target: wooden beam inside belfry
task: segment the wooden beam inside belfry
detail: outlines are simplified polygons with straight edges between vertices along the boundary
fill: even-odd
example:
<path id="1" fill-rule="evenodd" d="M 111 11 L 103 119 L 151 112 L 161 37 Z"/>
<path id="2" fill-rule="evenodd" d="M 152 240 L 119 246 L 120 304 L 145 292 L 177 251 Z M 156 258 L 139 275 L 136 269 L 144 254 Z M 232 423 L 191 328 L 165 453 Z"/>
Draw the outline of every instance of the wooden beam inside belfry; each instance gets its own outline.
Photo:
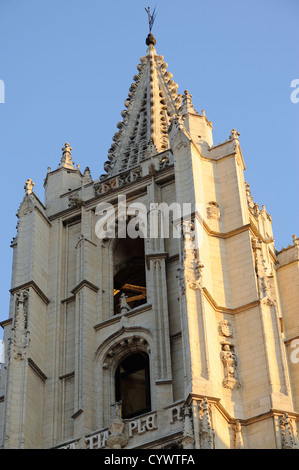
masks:
<path id="1" fill-rule="evenodd" d="M 134 292 L 140 292 L 145 295 L 146 295 L 146 287 L 140 286 L 129 284 L 124 284 L 122 288 L 122 289 Z"/>

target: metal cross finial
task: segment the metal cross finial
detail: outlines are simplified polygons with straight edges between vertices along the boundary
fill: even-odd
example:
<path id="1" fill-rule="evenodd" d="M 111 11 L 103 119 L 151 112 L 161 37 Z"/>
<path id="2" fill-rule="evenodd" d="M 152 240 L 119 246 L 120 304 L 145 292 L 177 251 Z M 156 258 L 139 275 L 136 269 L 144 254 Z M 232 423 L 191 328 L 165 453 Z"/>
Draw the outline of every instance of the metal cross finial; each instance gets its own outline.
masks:
<path id="1" fill-rule="evenodd" d="M 150 6 L 147 7 L 149 8 L 145 8 L 146 13 L 147 12 L 148 15 L 149 29 L 150 34 L 156 17 L 156 6 L 154 9 L 152 15 L 150 12 Z"/>

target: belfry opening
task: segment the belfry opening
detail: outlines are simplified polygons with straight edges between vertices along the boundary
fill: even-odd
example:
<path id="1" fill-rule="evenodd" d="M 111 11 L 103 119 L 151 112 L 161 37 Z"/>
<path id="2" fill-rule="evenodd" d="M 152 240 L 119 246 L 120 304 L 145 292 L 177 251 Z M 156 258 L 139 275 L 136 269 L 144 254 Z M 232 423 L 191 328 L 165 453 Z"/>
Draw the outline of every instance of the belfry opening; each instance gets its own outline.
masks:
<path id="1" fill-rule="evenodd" d="M 146 303 L 147 296 L 145 264 L 144 239 L 140 238 L 132 239 L 130 237 L 117 239 L 113 253 L 113 274 L 114 314 L 122 313 L 123 310 L 130 310 L 141 305 Z"/>
<path id="2" fill-rule="evenodd" d="M 150 411 L 151 407 L 150 386 L 149 361 L 148 355 L 143 352 L 139 352 L 126 357 L 119 365 L 116 370 L 115 379 L 115 394 L 117 402 L 121 402 L 122 418 L 124 419 L 131 418 Z"/>

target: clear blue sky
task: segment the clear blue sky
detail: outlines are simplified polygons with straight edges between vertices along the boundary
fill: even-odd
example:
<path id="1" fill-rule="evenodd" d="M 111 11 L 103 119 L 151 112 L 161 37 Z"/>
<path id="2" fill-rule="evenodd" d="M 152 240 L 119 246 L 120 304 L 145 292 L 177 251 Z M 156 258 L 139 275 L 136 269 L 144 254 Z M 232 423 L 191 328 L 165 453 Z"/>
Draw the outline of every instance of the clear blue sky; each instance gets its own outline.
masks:
<path id="1" fill-rule="evenodd" d="M 35 193 L 43 200 L 43 183 L 48 167 L 56 169 L 61 157 L 61 148 L 66 141 L 73 147 L 73 159 L 83 169 L 88 165 L 95 180 L 103 171 L 103 165 L 114 134 L 140 57 L 146 53 L 147 18 L 144 9 L 148 0 L 80 0 L 0 0 L 0 78 L 5 84 L 5 103 L 0 106 L 1 202 L 2 226 L 1 230 L 0 321 L 8 317 L 9 296 L 12 256 L 10 242 L 16 232 L 16 213 L 24 195 L 24 182 L 31 177 L 35 183 Z M 299 78 L 298 47 L 299 0 L 184 0 L 154 0 L 150 6 L 157 6 L 157 17 L 153 30 L 157 40 L 156 49 L 165 59 L 181 94 L 186 88 L 192 93 L 195 108 L 199 111 L 205 108 L 208 119 L 214 123 L 214 144 L 228 139 L 231 129 L 235 128 L 241 133 L 240 140 L 246 166 L 245 179 L 249 182 L 255 202 L 263 204 L 272 216 L 276 249 L 291 243 L 293 234 L 298 234 L 298 146 L 299 105 L 291 102 L 291 80 Z"/>

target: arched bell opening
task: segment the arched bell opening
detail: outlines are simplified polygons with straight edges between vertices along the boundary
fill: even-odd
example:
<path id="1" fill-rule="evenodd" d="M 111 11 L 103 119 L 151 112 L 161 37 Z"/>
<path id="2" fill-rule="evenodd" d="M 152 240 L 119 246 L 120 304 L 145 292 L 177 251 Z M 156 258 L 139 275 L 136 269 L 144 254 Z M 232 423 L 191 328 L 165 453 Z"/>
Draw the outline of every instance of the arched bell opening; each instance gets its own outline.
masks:
<path id="1" fill-rule="evenodd" d="M 145 256 L 144 245 L 144 239 L 139 237 L 134 239 L 126 238 L 119 238 L 115 245 L 113 253 L 113 264 L 114 268 L 113 273 L 114 303 L 114 314 L 119 314 L 143 304 L 147 302 L 146 283 Z"/>

